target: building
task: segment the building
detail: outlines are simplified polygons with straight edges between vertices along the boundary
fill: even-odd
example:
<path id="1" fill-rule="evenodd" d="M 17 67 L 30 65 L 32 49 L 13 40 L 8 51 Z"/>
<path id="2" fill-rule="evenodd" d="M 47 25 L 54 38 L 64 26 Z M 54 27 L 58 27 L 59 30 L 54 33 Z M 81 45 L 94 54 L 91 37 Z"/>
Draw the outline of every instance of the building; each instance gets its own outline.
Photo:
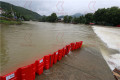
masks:
<path id="1" fill-rule="evenodd" d="M 63 22 L 64 18 L 58 18 L 58 22 Z"/>
<path id="2" fill-rule="evenodd" d="M 6 13 L 5 12 L 0 6 L 0 14 Z"/>
<path id="3" fill-rule="evenodd" d="M 6 12 L 0 7 L 0 17 L 4 17 L 2 14 Z"/>

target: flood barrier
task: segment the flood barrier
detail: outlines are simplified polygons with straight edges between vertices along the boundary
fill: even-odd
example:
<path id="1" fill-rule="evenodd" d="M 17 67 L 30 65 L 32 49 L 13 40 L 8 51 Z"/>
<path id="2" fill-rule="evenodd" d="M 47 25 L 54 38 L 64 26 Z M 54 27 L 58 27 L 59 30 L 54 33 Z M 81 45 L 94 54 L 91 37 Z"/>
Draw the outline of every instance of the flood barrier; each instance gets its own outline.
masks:
<path id="1" fill-rule="evenodd" d="M 47 70 L 50 68 L 50 54 L 45 56 L 44 57 L 44 69 Z"/>
<path id="2" fill-rule="evenodd" d="M 58 60 L 59 62 L 62 58 L 62 49 L 58 50 Z"/>
<path id="3" fill-rule="evenodd" d="M 64 48 L 62 49 L 63 51 L 62 57 L 66 56 L 65 55 L 65 50 L 67 49 Z"/>
<path id="4" fill-rule="evenodd" d="M 20 80 L 34 80 L 35 79 L 35 73 L 36 73 L 36 63 L 35 63 L 25 66 L 18 69 L 19 75 L 20 78 L 19 78 Z M 11 80 L 14 80 L 14 79 L 11 79 Z M 15 79 L 15 80 L 17 80 Z"/>
<path id="5" fill-rule="evenodd" d="M 42 58 L 38 60 L 37 60 L 32 64 L 22 67 L 13 72 L 10 73 L 3 76 L 0 76 L 0 80 L 35 80 L 35 76 L 37 72 L 38 75 L 41 75 L 42 74 L 44 69 L 47 70 L 53 66 L 53 64 L 54 64 L 58 63 L 56 62 L 59 61 L 66 55 L 70 53 L 70 51 L 73 51 L 79 48 L 81 48 L 83 41 L 79 41 L 81 42 L 72 43 L 68 45 L 67 44 L 64 48 L 60 49 L 52 54 L 46 55 Z"/>
<path id="6" fill-rule="evenodd" d="M 40 75 L 43 73 L 44 65 L 44 60 L 43 62 L 44 58 L 40 58 L 42 59 L 36 60 L 35 64 L 36 62 L 36 72 L 39 76 Z"/>
<path id="7" fill-rule="evenodd" d="M 53 65 L 54 58 L 54 54 L 50 54 L 50 67 L 54 66 Z"/>
<path id="8" fill-rule="evenodd" d="M 58 55 L 58 51 L 56 52 L 54 52 L 54 58 L 53 63 L 56 64 L 57 63 Z"/>

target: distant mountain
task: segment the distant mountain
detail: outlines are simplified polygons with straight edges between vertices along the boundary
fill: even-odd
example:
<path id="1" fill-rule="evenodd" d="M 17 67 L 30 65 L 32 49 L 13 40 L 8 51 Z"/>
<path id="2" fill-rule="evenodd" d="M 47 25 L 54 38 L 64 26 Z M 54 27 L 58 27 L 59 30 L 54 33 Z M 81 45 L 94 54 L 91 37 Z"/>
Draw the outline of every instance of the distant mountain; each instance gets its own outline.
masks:
<path id="1" fill-rule="evenodd" d="M 12 4 L 5 2 L 0 1 L 0 7 L 5 11 L 11 11 L 11 8 L 12 6 L 12 10 L 17 13 L 18 13 L 22 16 L 23 16 L 28 19 L 35 20 L 37 20 L 42 16 L 37 13 L 30 10 L 26 9 L 22 7 L 16 6 Z"/>
<path id="2" fill-rule="evenodd" d="M 79 13 L 77 13 L 73 15 L 70 16 L 78 18 L 79 17 L 83 15 L 84 14 Z"/>
<path id="3" fill-rule="evenodd" d="M 59 18 L 64 18 L 63 14 L 62 16 L 57 17 Z"/>
<path id="4" fill-rule="evenodd" d="M 84 14 L 78 13 L 77 13 L 73 15 L 67 15 L 69 16 L 76 17 L 77 18 L 83 15 Z M 64 15 L 60 16 L 57 18 L 64 18 Z"/>

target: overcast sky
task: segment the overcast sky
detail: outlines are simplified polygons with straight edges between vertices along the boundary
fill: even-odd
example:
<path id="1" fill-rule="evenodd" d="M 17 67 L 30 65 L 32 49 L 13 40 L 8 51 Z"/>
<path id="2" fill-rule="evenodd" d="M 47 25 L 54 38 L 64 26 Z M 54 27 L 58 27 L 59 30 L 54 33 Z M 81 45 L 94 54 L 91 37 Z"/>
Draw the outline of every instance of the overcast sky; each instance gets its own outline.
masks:
<path id="1" fill-rule="evenodd" d="M 1 1 L 8 2 L 14 4 L 14 5 L 23 7 L 38 13 L 41 15 L 47 15 L 47 16 L 54 12 L 58 14 L 56 15 L 71 15 L 77 13 L 81 13 L 83 14 L 91 12 L 93 13 L 99 8 L 106 8 L 114 6 L 116 6 L 120 7 L 120 0 L 0 0 Z"/>

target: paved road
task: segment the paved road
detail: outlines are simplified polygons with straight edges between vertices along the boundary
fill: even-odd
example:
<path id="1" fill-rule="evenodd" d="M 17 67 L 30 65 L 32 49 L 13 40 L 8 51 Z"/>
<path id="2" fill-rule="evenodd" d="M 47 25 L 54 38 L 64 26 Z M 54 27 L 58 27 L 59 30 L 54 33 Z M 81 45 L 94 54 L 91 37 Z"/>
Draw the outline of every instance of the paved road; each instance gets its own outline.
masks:
<path id="1" fill-rule="evenodd" d="M 74 51 L 69 54 L 63 58 L 62 59 L 62 60 L 53 65 L 53 67 L 48 70 L 45 70 L 42 75 L 38 76 L 37 74 L 36 80 L 115 80 L 115 79 L 112 74 L 112 73 L 107 64 L 103 58 L 101 54 L 97 48 L 91 47 L 82 47 L 81 49 Z"/>

